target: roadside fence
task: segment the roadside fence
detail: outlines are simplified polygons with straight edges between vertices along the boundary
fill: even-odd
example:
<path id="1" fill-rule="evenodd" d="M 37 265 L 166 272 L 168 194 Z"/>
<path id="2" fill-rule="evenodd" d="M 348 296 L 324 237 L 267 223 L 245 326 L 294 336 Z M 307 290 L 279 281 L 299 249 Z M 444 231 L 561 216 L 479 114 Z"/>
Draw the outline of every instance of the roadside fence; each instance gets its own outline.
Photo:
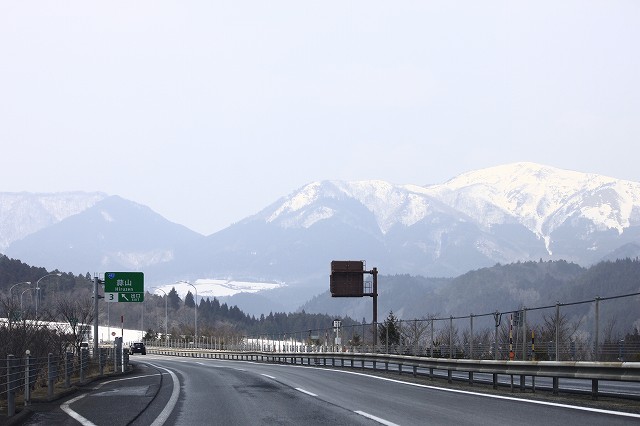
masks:
<path id="1" fill-rule="evenodd" d="M 46 357 L 32 357 L 28 351 L 21 357 L 10 355 L 5 359 L 0 361 L 0 402 L 1 412 L 12 418 L 16 413 L 16 407 L 29 405 L 33 400 L 52 400 L 56 388 L 67 389 L 76 384 L 81 384 L 89 378 L 97 377 L 116 372 L 121 372 L 127 369 L 129 360 L 128 351 L 119 351 L 112 347 L 107 348 L 100 348 L 95 356 L 86 348 L 81 348 L 80 353 L 67 352 L 62 356 L 55 356 L 51 353 Z"/>

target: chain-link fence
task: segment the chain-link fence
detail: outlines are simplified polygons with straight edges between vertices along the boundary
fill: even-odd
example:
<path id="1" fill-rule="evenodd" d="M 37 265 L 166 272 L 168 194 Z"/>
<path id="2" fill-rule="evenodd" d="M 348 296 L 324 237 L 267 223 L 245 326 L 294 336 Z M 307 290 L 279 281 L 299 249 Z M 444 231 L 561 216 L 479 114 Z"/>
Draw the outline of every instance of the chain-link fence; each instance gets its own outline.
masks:
<path id="1" fill-rule="evenodd" d="M 225 348 L 214 344 L 213 349 L 243 349 L 269 351 L 339 351 L 404 354 L 430 357 L 508 360 L 593 361 L 640 361 L 640 292 L 622 295 L 535 307 L 519 307 L 510 311 L 443 317 L 428 316 L 420 319 L 404 320 L 394 319 L 376 323 L 361 324 L 344 327 L 334 324 L 328 328 L 283 333 L 246 336 L 239 342 L 230 337 L 227 341 L 232 343 Z M 623 324 L 621 318 L 634 318 L 634 312 L 636 321 L 630 324 Z"/>

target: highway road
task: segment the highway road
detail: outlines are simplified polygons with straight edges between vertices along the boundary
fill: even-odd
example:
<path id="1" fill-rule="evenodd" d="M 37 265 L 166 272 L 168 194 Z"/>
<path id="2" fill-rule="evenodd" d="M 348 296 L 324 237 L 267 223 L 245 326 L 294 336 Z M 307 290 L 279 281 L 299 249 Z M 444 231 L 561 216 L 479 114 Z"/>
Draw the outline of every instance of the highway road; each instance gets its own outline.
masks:
<path id="1" fill-rule="evenodd" d="M 195 358 L 182 358 L 149 355 L 132 357 L 131 361 L 136 367 L 134 374 L 100 383 L 81 391 L 47 411 L 35 413 L 26 424 L 89 425 L 332 425 L 510 425 L 516 424 L 575 425 L 625 425 L 640 424 L 640 415 L 602 411 L 565 405 L 428 386 L 391 379 L 336 369 Z"/>

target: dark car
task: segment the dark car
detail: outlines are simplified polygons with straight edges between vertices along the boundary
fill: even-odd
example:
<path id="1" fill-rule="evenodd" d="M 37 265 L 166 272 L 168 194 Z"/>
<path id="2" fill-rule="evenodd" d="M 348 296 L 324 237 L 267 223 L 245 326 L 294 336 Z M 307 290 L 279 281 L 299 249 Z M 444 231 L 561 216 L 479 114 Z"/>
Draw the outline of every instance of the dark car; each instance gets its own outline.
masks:
<path id="1" fill-rule="evenodd" d="M 140 342 L 135 342 L 130 345 L 130 349 L 129 354 L 139 353 L 143 355 L 146 355 L 146 348 L 144 343 Z"/>

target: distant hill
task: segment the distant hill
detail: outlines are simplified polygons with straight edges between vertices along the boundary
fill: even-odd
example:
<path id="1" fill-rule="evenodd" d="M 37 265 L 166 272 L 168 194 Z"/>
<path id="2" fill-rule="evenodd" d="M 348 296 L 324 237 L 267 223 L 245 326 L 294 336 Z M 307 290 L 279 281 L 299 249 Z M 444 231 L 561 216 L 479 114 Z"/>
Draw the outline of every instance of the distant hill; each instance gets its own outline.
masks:
<path id="1" fill-rule="evenodd" d="M 90 272 L 94 273 L 112 270 L 143 270 L 150 265 L 173 261 L 175 247 L 195 241 L 203 237 L 183 226 L 170 222 L 147 207 L 116 196 L 108 196 L 79 213 L 66 217 L 60 221 L 12 243 L 8 253 L 13 257 L 41 265 L 49 269 L 62 268 L 80 273 Z"/>
<path id="2" fill-rule="evenodd" d="M 333 260 L 363 260 L 386 276 L 456 277 L 491 265 L 563 260 L 586 268 L 604 259 L 634 258 L 640 251 L 640 183 L 587 173 L 564 170 L 532 163 L 515 163 L 465 173 L 441 184 L 425 186 L 393 184 L 377 180 L 312 182 L 221 231 L 205 237 L 167 220 L 143 205 L 115 196 L 95 193 L 27 194 L 0 193 L 0 239 L 8 256 L 34 264 L 82 273 L 112 270 L 141 270 L 150 285 L 160 285 L 180 280 L 217 279 L 284 283 L 284 288 L 275 293 L 261 293 L 257 300 L 238 296 L 239 305 L 253 312 L 261 306 L 266 312 L 288 306 L 293 310 L 328 287 L 329 264 Z M 517 296 L 525 303 L 535 300 L 536 292 Z"/>
<path id="3" fill-rule="evenodd" d="M 506 312 L 524 308 L 530 309 L 547 306 L 555 306 L 556 302 L 566 304 L 640 292 L 640 260 L 636 258 L 602 262 L 587 268 L 563 261 L 521 262 L 478 269 L 454 278 L 433 279 L 403 275 L 379 276 L 379 304 L 378 309 L 380 322 L 391 310 L 399 319 L 427 318 L 434 315 L 440 318 L 487 314 L 497 311 Z M 300 307 L 306 312 L 347 315 L 353 318 L 371 320 L 372 304 L 371 298 L 333 298 L 327 290 Z M 630 298 L 602 301 L 601 306 L 601 326 L 613 321 L 617 328 L 627 331 L 634 326 L 640 330 L 640 311 L 638 307 L 640 296 Z M 563 311 L 574 321 L 581 321 L 584 327 L 593 329 L 593 304 L 562 307 Z M 529 312 L 532 320 L 543 321 L 542 317 L 555 315 L 554 309 Z M 494 319 L 486 318 L 485 325 Z"/>

